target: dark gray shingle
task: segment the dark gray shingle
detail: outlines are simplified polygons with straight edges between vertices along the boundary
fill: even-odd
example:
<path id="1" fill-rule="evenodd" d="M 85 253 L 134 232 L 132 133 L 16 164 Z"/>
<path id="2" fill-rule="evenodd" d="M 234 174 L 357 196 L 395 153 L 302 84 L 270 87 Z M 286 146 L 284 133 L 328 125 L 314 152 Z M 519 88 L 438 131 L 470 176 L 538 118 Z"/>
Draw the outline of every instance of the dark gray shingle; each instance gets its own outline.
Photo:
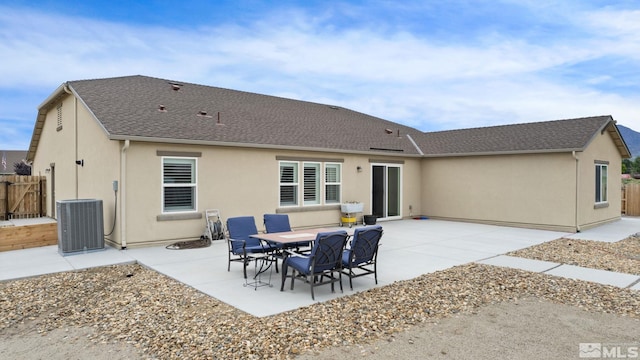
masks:
<path id="1" fill-rule="evenodd" d="M 207 143 L 216 142 L 269 145 L 276 146 L 371 152 L 372 148 L 393 150 L 381 152 L 409 155 L 418 155 L 418 151 L 405 134 L 421 136 L 421 132 L 415 129 L 344 108 L 259 94 L 141 76 L 129 76 L 116 78 L 74 81 L 68 83 L 103 125 L 111 138 L 145 138 L 178 140 Z M 199 111 L 205 111 L 207 116 L 198 116 Z M 179 90 L 174 90 L 172 84 L 179 84 Z M 161 104 L 167 111 L 158 111 Z M 392 135 L 384 130 L 391 129 Z M 222 125 L 218 125 L 218 115 Z"/>
<path id="2" fill-rule="evenodd" d="M 421 155 L 436 156 L 583 150 L 598 131 L 603 130 L 613 119 L 609 116 L 603 116 L 425 133 L 413 128 L 340 107 L 240 91 L 142 76 L 137 76 L 74 81 L 67 82 L 103 125 L 111 139 L 144 139 L 160 141 L 210 144 L 217 143 L 336 151 L 382 153 L 409 156 Z M 626 146 L 621 139 L 614 139 L 624 156 Z M 613 136 L 619 134 L 614 126 Z M 420 149 L 411 142 L 412 138 Z"/>
<path id="3" fill-rule="evenodd" d="M 572 119 L 539 122 L 456 130 L 425 133 L 418 141 L 425 154 L 435 156 L 472 154 L 512 153 L 527 152 L 562 151 L 584 150 L 596 133 L 605 128 L 613 119 L 609 115 Z"/>

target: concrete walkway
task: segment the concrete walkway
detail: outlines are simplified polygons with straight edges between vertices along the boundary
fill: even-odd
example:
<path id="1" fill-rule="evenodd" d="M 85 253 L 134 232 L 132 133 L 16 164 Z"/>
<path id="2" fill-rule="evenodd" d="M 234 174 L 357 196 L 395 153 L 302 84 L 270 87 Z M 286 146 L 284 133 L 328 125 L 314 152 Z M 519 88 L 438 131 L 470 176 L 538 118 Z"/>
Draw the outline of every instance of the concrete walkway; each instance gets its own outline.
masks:
<path id="1" fill-rule="evenodd" d="M 545 261 L 526 259 L 503 255 L 477 262 L 484 264 L 514 268 L 535 272 L 538 272 L 561 277 L 594 282 L 606 285 L 610 285 L 623 288 L 630 288 L 636 290 L 640 290 L 640 276 L 636 275 L 582 267 L 571 265 Z"/>
<path id="2" fill-rule="evenodd" d="M 485 264 L 515 268 L 535 272 L 539 272 L 561 277 L 594 282 L 606 285 L 610 285 L 623 288 L 628 288 L 636 290 L 640 290 L 640 276 L 636 275 L 582 267 L 572 265 L 500 255 L 495 257 L 483 260 L 477 262 Z M 564 236 L 566 238 L 585 240 L 609 242 L 616 242 L 624 239 L 633 234 L 640 232 L 640 218 L 622 218 L 622 220 L 604 225 L 577 233 Z"/>
<path id="3" fill-rule="evenodd" d="M 639 290 L 639 276 L 506 256 L 505 253 L 564 237 L 606 241 L 611 242 L 621 240 L 640 231 L 640 218 L 624 218 L 620 221 L 577 234 L 433 220 L 409 220 L 381 222 L 384 232 L 379 253 L 378 286 L 370 276 L 354 279 L 354 290 L 349 290 L 348 279 L 344 282 L 344 292 L 331 293 L 329 285 L 316 288 L 316 302 L 323 301 L 384 285 L 471 262 L 516 268 Z M 256 316 L 267 316 L 313 304 L 308 286 L 297 281 L 294 290 L 290 290 L 289 281 L 281 293 L 279 274 L 273 272 L 270 285 L 256 289 L 244 286 L 241 264 L 231 263 L 231 271 L 227 272 L 227 244 L 223 241 L 215 241 L 210 247 L 197 249 L 169 250 L 164 247 L 153 247 L 119 250 L 108 247 L 103 251 L 64 256 L 58 253 L 57 246 L 53 246 L 5 252 L 0 252 L 0 281 L 115 264 L 138 263 L 175 279 L 233 306 Z M 268 274 L 262 280 L 268 280 Z"/>

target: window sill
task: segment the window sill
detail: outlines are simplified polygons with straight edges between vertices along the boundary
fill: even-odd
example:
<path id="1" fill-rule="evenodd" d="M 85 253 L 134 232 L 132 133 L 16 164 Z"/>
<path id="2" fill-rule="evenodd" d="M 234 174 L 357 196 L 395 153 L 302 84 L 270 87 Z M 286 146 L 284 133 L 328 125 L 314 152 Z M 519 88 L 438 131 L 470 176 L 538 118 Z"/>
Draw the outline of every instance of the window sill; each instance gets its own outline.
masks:
<path id="1" fill-rule="evenodd" d="M 594 205 L 594 209 L 607 208 L 609 207 L 609 203 L 607 202 L 603 202 L 605 203 L 597 203 Z"/>
<path id="2" fill-rule="evenodd" d="M 331 205 L 325 205 L 309 206 L 287 207 L 276 208 L 276 213 L 293 213 L 306 212 L 323 211 L 327 211 L 340 210 L 340 204 L 335 204 Z"/>
<path id="3" fill-rule="evenodd" d="M 185 220 L 202 219 L 202 213 L 198 212 L 194 212 L 192 213 L 183 213 L 169 214 L 165 214 L 157 215 L 157 221 L 174 221 Z"/>

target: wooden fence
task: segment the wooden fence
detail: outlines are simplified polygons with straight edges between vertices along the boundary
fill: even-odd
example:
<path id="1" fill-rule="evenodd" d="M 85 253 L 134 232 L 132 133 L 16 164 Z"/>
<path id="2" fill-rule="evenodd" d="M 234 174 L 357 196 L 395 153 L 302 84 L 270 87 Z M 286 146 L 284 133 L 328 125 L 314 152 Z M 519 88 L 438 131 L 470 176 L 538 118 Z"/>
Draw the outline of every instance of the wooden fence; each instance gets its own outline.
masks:
<path id="1" fill-rule="evenodd" d="M 640 183 L 629 183 L 622 186 L 622 204 L 621 213 L 630 216 L 640 216 Z"/>
<path id="2" fill-rule="evenodd" d="M 9 175 L 5 176 L 0 176 L 0 220 L 32 218 L 37 218 L 45 215 L 46 201 L 46 177 L 42 176 L 30 176 Z"/>

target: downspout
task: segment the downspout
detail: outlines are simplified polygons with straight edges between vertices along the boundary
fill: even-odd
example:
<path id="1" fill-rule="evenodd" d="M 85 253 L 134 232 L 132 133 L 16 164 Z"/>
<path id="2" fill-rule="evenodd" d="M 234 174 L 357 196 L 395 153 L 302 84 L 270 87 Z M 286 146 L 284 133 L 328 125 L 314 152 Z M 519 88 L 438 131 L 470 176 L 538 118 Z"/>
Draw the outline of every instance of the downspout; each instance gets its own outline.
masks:
<path id="1" fill-rule="evenodd" d="M 120 229 L 121 249 L 127 249 L 126 230 L 126 187 L 126 152 L 130 145 L 130 140 L 126 139 L 121 150 L 121 158 L 120 181 Z"/>
<path id="2" fill-rule="evenodd" d="M 572 151 L 572 155 L 576 162 L 576 172 L 575 177 L 576 181 L 575 186 L 576 186 L 575 195 L 575 222 L 576 232 L 580 232 L 581 231 L 580 227 L 579 218 L 579 193 L 580 195 L 579 189 L 580 185 L 579 166 L 579 159 L 576 153 L 576 151 Z"/>

